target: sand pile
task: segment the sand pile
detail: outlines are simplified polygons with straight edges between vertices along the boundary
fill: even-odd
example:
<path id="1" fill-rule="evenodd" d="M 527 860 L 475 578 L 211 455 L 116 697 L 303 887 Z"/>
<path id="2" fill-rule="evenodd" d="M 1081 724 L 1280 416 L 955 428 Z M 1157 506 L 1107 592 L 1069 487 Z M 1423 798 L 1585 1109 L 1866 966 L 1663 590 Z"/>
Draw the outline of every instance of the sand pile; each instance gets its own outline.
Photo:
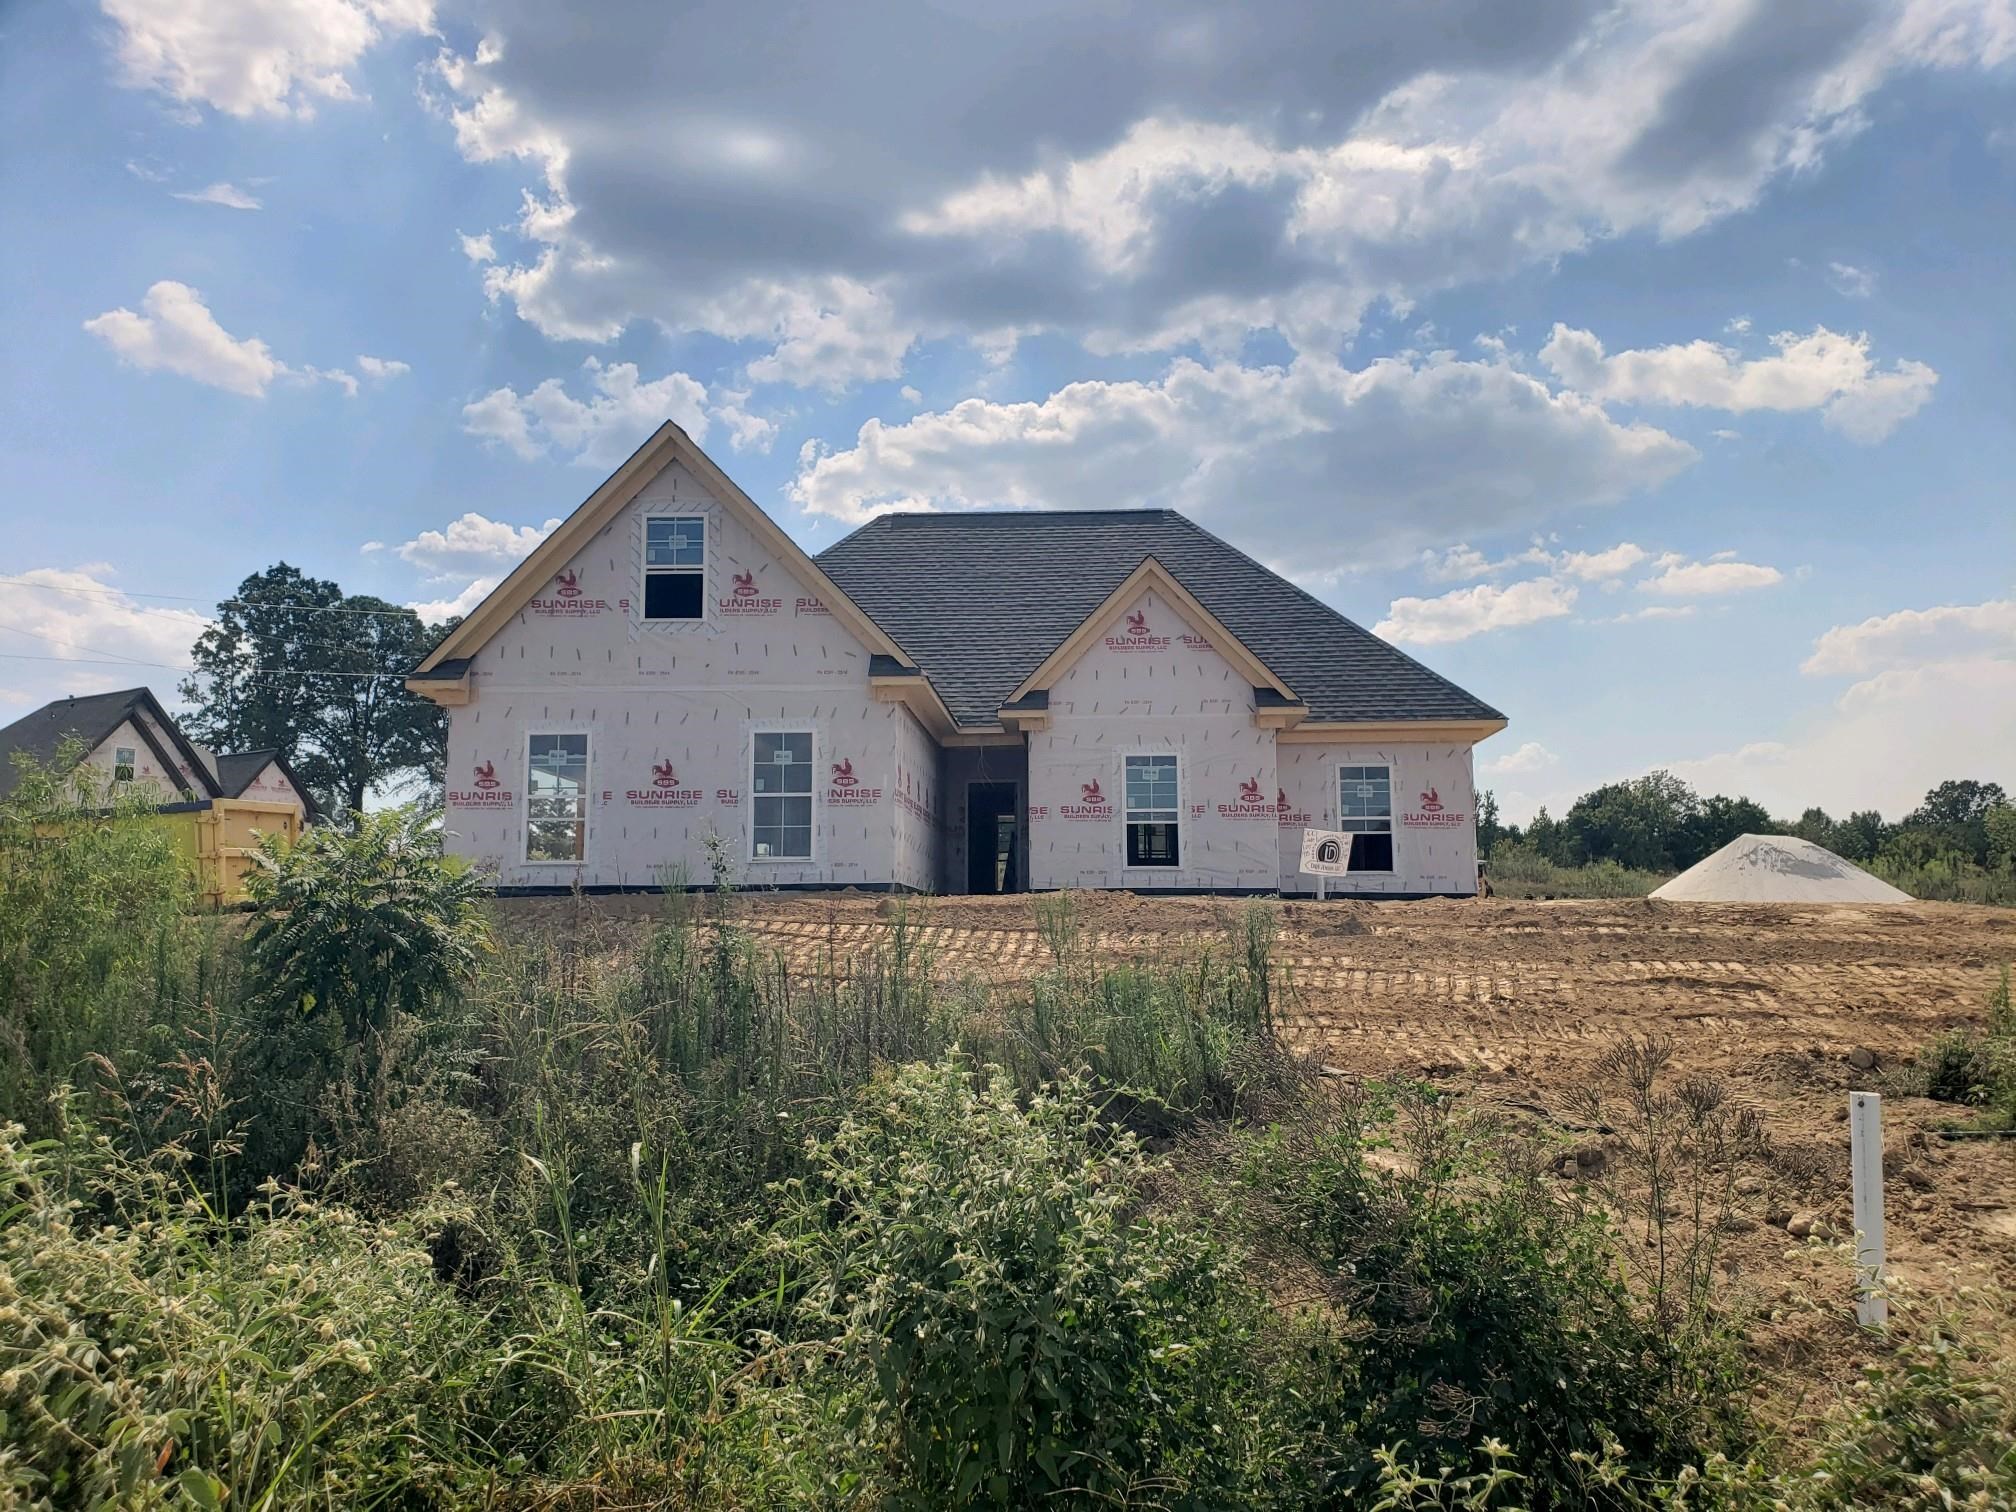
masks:
<path id="1" fill-rule="evenodd" d="M 1791 836 L 1744 834 L 1653 892 L 1650 897 L 1670 901 L 1788 903 L 1896 903 L 1913 901 L 1910 896 L 1817 844 Z"/>

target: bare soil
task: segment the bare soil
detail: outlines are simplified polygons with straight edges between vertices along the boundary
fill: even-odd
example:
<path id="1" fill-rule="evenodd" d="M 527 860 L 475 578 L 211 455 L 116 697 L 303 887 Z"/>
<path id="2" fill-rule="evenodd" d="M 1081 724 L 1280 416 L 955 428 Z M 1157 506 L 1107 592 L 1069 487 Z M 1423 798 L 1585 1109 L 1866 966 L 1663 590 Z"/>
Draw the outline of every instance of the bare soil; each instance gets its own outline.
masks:
<path id="1" fill-rule="evenodd" d="M 1780 1226 L 1787 1210 L 1811 1212 L 1849 1233 L 1847 1092 L 1884 1091 L 1889 1251 L 1894 1275 L 1909 1288 L 1949 1297 L 1985 1283 L 2016 1296 L 2016 1139 L 1942 1139 L 1937 1131 L 1966 1111 L 1898 1092 L 1916 1052 L 1949 1027 L 1982 1023 L 2001 969 L 2016 959 L 2016 911 L 1956 904 L 1856 905 L 1689 904 L 1634 899 L 1587 901 L 1456 900 L 1279 904 L 1278 960 L 1285 976 L 1284 1032 L 1301 1048 L 1347 1075 L 1420 1077 L 1579 1137 L 1567 1103 L 1618 1036 L 1656 1034 L 1672 1040 L 1678 1073 L 1714 1077 L 1761 1114 L 1777 1150 L 1751 1225 L 1731 1237 L 1726 1261 L 1757 1313 L 1753 1342 L 1775 1373 L 1774 1406 L 1798 1416 L 1801 1382 L 1840 1382 L 1869 1347 L 1852 1325 L 1852 1272 L 1842 1247 L 1799 1243 Z M 898 908 L 919 924 L 939 970 L 950 978 L 1009 982 L 1043 969 L 1050 957 L 1028 897 L 898 899 L 847 892 L 737 896 L 737 919 L 805 970 L 840 962 L 884 933 Z M 1151 959 L 1220 948 L 1239 901 L 1088 893 L 1074 899 L 1087 943 L 1112 960 Z M 653 897 L 511 900 L 498 905 L 510 928 L 641 924 L 665 905 Z"/>

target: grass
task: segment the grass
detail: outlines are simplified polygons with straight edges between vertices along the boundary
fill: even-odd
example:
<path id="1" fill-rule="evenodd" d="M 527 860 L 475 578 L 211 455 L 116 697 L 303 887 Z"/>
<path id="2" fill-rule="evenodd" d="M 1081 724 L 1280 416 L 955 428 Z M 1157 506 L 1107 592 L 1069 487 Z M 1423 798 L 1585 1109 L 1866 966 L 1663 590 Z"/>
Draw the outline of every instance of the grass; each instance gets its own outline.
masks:
<path id="1" fill-rule="evenodd" d="M 0 1504 L 237 1507 L 1647 1506 L 1931 1506 L 1926 1480 L 2007 1502 L 2016 1492 L 2007 1372 L 1945 1326 L 1907 1336 L 1879 1386 L 1845 1404 L 1809 1451 L 1765 1444 L 1742 1410 L 1748 1381 L 1712 1238 L 1753 1136 L 1708 1084 L 1670 1085 L 1656 1045 L 1620 1047 L 1589 1115 L 1617 1129 L 1614 1192 L 1546 1177 L 1551 1142 L 1424 1087 L 1337 1087 L 1276 1040 L 1283 990 L 1270 905 L 1248 904 L 1184 959 L 1102 959 L 1066 895 L 1037 904 L 1050 959 L 1029 982 L 949 981 L 900 907 L 870 947 L 797 970 L 738 927 L 729 894 L 673 895 L 641 941 L 576 928 L 497 938 L 469 891 L 391 825 L 281 857 L 261 928 L 223 935 L 165 913 L 152 975 L 113 938 L 69 942 L 117 967 L 102 979 L 17 948 L 0 1023 L 40 1025 L 0 1099 Z M 17 890 L 151 875 L 143 824 L 116 818 L 67 858 L 12 863 Z M 412 940 L 444 941 L 428 974 L 391 980 Z M 66 918 L 62 897 L 17 892 L 40 922 Z M 358 917 L 383 948 L 345 951 Z"/>

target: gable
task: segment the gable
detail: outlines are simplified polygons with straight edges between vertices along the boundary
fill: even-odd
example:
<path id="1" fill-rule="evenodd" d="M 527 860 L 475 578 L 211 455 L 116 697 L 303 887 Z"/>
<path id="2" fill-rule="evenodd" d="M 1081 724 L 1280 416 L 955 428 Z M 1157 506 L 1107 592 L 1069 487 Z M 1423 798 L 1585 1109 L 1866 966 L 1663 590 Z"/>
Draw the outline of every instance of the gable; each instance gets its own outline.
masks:
<path id="1" fill-rule="evenodd" d="M 718 498 L 682 461 L 663 466 L 623 507 L 609 514 L 495 630 L 471 660 L 472 679 L 496 678 L 514 687 L 563 683 L 605 687 L 638 683 L 706 687 L 768 682 L 818 686 L 836 678 L 865 683 L 877 652 L 831 605 L 798 554 L 786 554 L 730 502 Z M 657 621 L 645 617 L 647 528 L 652 521 L 691 522 L 703 543 L 696 588 L 702 618 Z"/>
<path id="2" fill-rule="evenodd" d="M 460 702 L 453 690 L 461 675 L 455 666 L 482 651 L 502 629 L 551 587 L 553 598 L 578 598 L 583 590 L 577 577 L 573 593 L 561 594 L 557 574 L 580 569 L 572 565 L 611 524 L 633 510 L 643 493 L 676 463 L 680 470 L 670 481 L 674 491 L 681 476 L 725 517 L 733 517 L 833 619 L 839 622 L 873 655 L 886 655 L 911 665 L 899 646 L 814 565 L 813 561 L 700 450 L 679 426 L 667 421 L 451 632 L 422 662 L 407 683 L 411 690 L 445 703 Z M 613 568 L 621 559 L 619 545 L 609 559 Z M 723 585 L 714 581 L 708 590 L 718 594 Z"/>
<path id="3" fill-rule="evenodd" d="M 1427 724 L 1477 739 L 1505 725 L 1502 714 L 1176 512 L 1168 510 L 996 511 L 881 516 L 819 555 L 819 565 L 914 656 L 964 727 L 990 726 L 1004 702 L 1144 560 L 1152 556 L 1305 703 L 1308 724 Z"/>
<path id="4" fill-rule="evenodd" d="M 1161 657 L 1173 653 L 1185 662 L 1207 660 L 1243 681 L 1242 698 L 1250 703 L 1255 689 L 1266 687 L 1284 706 L 1298 703 L 1293 692 L 1154 558 L 1145 559 L 1052 653 L 1013 690 L 1004 708 L 1050 687 L 1088 656 L 1109 662 L 1114 656 Z"/>

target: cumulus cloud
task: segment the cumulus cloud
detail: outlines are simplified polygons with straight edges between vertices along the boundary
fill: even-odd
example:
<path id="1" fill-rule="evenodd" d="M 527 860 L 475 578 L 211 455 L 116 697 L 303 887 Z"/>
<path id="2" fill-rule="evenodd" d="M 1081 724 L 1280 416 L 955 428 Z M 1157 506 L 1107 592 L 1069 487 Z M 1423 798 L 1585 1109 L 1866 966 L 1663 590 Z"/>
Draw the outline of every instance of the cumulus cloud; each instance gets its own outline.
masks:
<path id="1" fill-rule="evenodd" d="M 1982 657 L 2016 658 L 2016 598 L 1965 605 L 1950 605 L 1921 610 L 1904 610 L 1831 629 L 1820 637 L 1800 670 L 1815 676 L 1860 676 L 1916 667 L 1931 662 L 1972 660 Z"/>
<path id="2" fill-rule="evenodd" d="M 250 211 L 262 209 L 260 201 L 249 192 L 227 182 L 218 182 L 197 191 L 173 192 L 172 197 L 179 200 L 240 210 Z"/>
<path id="3" fill-rule="evenodd" d="M 1873 271 L 1842 262 L 1836 261 L 1829 264 L 1828 279 L 1836 291 L 1849 298 L 1867 299 L 1875 292 L 1876 276 Z"/>
<path id="4" fill-rule="evenodd" d="M 1784 573 L 1767 565 L 1748 563 L 1723 557 L 1706 561 L 1690 561 L 1677 554 L 1667 553 L 1658 558 L 1654 565 L 1662 570 L 1638 584 L 1642 590 L 1662 597 L 1689 598 L 1717 596 L 1775 586 L 1783 581 Z"/>
<path id="5" fill-rule="evenodd" d="M 562 522 L 555 517 L 538 526 L 512 526 L 470 510 L 440 530 L 426 530 L 396 547 L 397 556 L 437 577 L 473 572 L 483 568 L 507 568 L 529 554 Z"/>
<path id="6" fill-rule="evenodd" d="M 432 30 L 431 0 L 99 0 L 105 14 L 117 28 L 114 44 L 118 67 L 127 86 L 154 90 L 190 109 L 202 104 L 235 117 L 311 115 L 318 101 L 354 99 L 349 73 L 366 51 L 389 35 Z"/>
<path id="7" fill-rule="evenodd" d="M 2016 747 L 2016 598 L 1903 610 L 1830 629 L 1820 636 L 1800 670 L 1815 677 L 1856 678 L 1828 707 L 1795 722 L 1793 730 L 1673 767 L 1692 782 L 1750 794 L 1787 814 L 1815 802 L 1835 813 L 1874 807 L 1893 819 L 1910 810 L 1935 783 L 1960 774 L 1994 775 L 1991 765 Z"/>
<path id="8" fill-rule="evenodd" d="M 456 594 L 440 599 L 408 602 L 405 606 L 415 611 L 425 623 L 436 624 L 450 618 L 464 616 L 474 609 L 502 580 L 502 575 L 478 577 Z"/>
<path id="9" fill-rule="evenodd" d="M 1407 597 L 1394 600 L 1385 619 L 1375 626 L 1375 633 L 1392 641 L 1417 644 L 1440 644 L 1464 640 L 1479 634 L 1524 626 L 1570 615 L 1577 597 L 1577 589 L 1551 578 L 1537 578 L 1505 586 L 1481 584 L 1429 598 Z"/>
<path id="10" fill-rule="evenodd" d="M 410 373 L 411 369 L 409 364 L 401 360 L 380 358 L 367 355 L 359 355 L 356 360 L 359 369 L 365 376 L 375 380 L 383 381 Z"/>
<path id="11" fill-rule="evenodd" d="M 1483 764 L 1479 769 L 1484 774 L 1508 775 L 1534 773 L 1557 765 L 1560 758 L 1540 743 L 1528 741 L 1522 744 L 1514 751 Z"/>
<path id="12" fill-rule="evenodd" d="M 497 256 L 492 236 L 486 233 L 475 236 L 459 234 L 460 245 L 464 254 L 471 262 L 481 264 L 494 262 Z"/>
<path id="13" fill-rule="evenodd" d="M 634 363 L 603 364 L 592 357 L 583 365 L 593 391 L 585 400 L 569 394 L 561 379 L 547 379 L 524 396 L 505 386 L 463 407 L 465 431 L 506 446 L 528 461 L 555 452 L 586 466 L 613 468 L 669 417 L 698 441 L 704 441 L 709 419 L 705 386 L 679 371 L 645 382 Z"/>
<path id="14" fill-rule="evenodd" d="M 150 606 L 134 600 L 116 585 L 112 568 L 100 562 L 73 568 L 36 568 L 0 579 L 0 649 L 50 661 L 8 660 L 8 687 L 0 698 L 0 724 L 64 694 L 95 692 L 147 683 L 161 685 L 173 679 L 169 668 L 187 668 L 192 644 L 209 625 L 206 617 L 191 610 Z"/>
<path id="15" fill-rule="evenodd" d="M 1870 100 L 1901 73 L 1989 68 L 2016 53 L 2006 0 L 1707 0 L 1703 3 L 1457 0 L 1440 7 L 1314 7 L 1252 27 L 1200 1 L 1059 11 L 1023 35 L 972 26 L 958 13 L 904 0 L 874 13 L 811 12 L 781 36 L 758 11 L 717 15 L 703 35 L 653 24 L 656 12 L 620 1 L 586 11 L 519 0 L 483 0 L 477 48 L 441 54 L 430 86 L 466 157 L 526 165 L 525 207 L 485 286 L 550 336 L 607 340 L 637 318 L 762 344 L 752 377 L 826 387 L 894 373 L 915 339 L 984 339 L 998 352 L 1016 335 L 1062 330 L 1103 350 L 1159 349 L 1195 341 L 1220 354 L 1252 328 L 1278 329 L 1302 352 L 1332 351 L 1375 301 L 1401 314 L 1427 293 L 1540 265 L 1617 235 L 1685 236 L 1756 203 L 1785 177 L 1811 170 L 1871 120 Z M 931 60 L 892 90 L 879 63 L 897 53 Z"/>
<path id="16" fill-rule="evenodd" d="M 1532 527 L 1562 510 L 1606 504 L 1666 481 L 1696 460 L 1694 449 L 1655 427 L 1621 424 L 1584 396 L 1557 391 L 1504 363 L 1465 361 L 1443 354 L 1417 359 L 1385 358 L 1357 369 L 1307 356 L 1279 368 L 1178 360 L 1156 381 L 1074 383 L 1039 401 L 1003 404 L 975 398 L 895 424 L 871 419 L 847 449 L 805 454 L 790 493 L 807 512 L 854 523 L 891 509 L 1173 507 L 1304 576 L 1400 558 L 1438 540 Z"/>
<path id="17" fill-rule="evenodd" d="M 1820 326 L 1804 337 L 1787 331 L 1771 338 L 1774 355 L 1747 360 L 1734 348 L 1705 340 L 1608 354 L 1595 334 L 1557 323 L 1538 357 L 1563 382 L 1604 402 L 1631 405 L 1704 407 L 1729 411 L 1821 411 L 1825 423 L 1858 442 L 1880 442 L 1928 401 L 1939 375 L 1923 362 L 1902 359 L 1883 371 L 1872 361 L 1868 335 L 1847 336 Z"/>
<path id="18" fill-rule="evenodd" d="M 83 328 L 103 341 L 121 360 L 141 370 L 174 372 L 204 384 L 251 397 L 263 397 L 270 385 L 279 380 L 328 381 L 355 395 L 356 379 L 345 371 L 308 366 L 294 368 L 274 357 L 264 340 L 232 337 L 217 321 L 197 290 L 176 281 L 162 280 L 149 287 L 139 313 L 121 306 L 84 322 Z"/>

